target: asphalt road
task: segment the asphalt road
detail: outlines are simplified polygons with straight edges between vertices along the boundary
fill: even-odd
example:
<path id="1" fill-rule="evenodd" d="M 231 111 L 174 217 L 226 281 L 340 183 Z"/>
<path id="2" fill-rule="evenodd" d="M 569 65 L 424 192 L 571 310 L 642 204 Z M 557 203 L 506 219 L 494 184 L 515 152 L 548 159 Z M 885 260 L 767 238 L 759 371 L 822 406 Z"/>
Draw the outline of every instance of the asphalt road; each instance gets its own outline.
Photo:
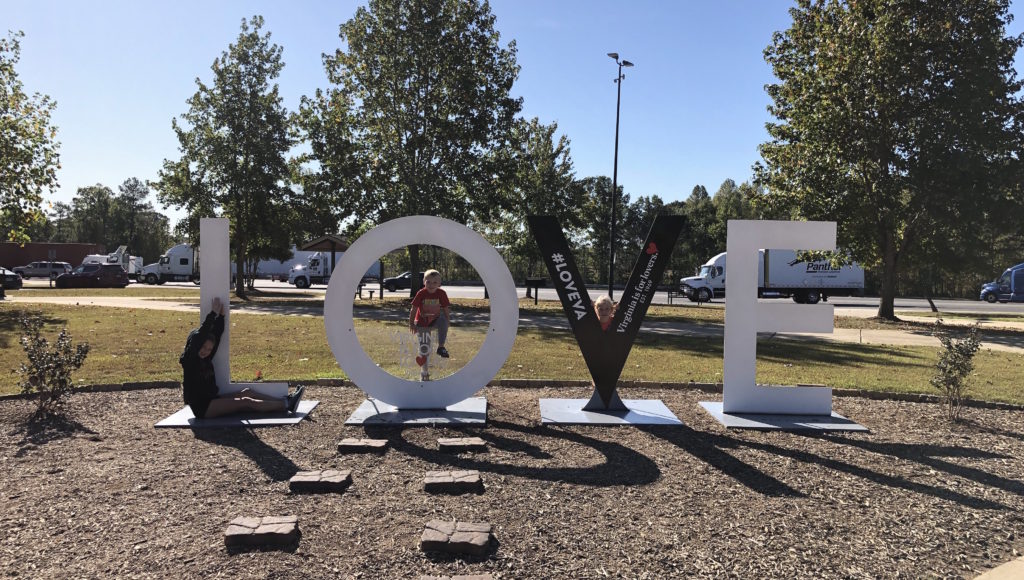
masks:
<path id="1" fill-rule="evenodd" d="M 1024 315 L 1024 303 L 1014 304 L 991 304 L 977 300 L 949 300 L 939 299 L 934 301 L 940 312 L 953 312 L 988 315 L 1007 314 Z M 827 303 L 834 305 L 837 315 L 862 316 L 873 316 L 878 307 L 879 301 L 878 297 L 831 297 Z M 264 280 L 260 280 L 255 284 L 258 289 L 289 293 L 302 293 L 306 292 L 325 293 L 326 286 L 315 286 L 306 290 L 299 290 L 286 283 Z M 896 298 L 895 309 L 901 311 L 924 313 L 930 312 L 927 300 L 915 298 Z M 481 286 L 447 286 L 442 286 L 451 298 L 483 298 L 484 292 Z M 25 288 L 44 288 L 49 286 L 48 280 L 30 279 L 25 281 Z M 557 300 L 555 288 L 541 288 L 540 300 Z M 668 302 L 666 292 L 657 292 L 653 303 L 664 304 Z M 178 287 L 197 288 L 192 283 L 168 283 L 162 287 Z M 602 293 L 605 289 L 591 288 L 590 292 L 593 299 Z M 710 304 L 722 306 L 726 303 L 726 299 L 716 299 Z M 388 296 L 399 295 L 408 291 L 400 290 L 395 293 L 385 292 Z M 518 293 L 522 298 L 526 293 L 525 288 L 518 288 Z M 379 286 L 372 285 L 365 288 L 379 291 Z M 786 299 L 762 299 L 762 301 L 773 302 Z M 616 290 L 615 297 L 622 293 Z"/>

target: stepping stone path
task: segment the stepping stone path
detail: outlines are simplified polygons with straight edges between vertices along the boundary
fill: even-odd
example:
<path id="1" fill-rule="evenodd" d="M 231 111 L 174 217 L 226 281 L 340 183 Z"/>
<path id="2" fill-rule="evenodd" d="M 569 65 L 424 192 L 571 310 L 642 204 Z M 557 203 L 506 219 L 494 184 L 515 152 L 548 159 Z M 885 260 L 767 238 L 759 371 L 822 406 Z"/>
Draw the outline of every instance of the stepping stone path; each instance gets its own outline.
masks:
<path id="1" fill-rule="evenodd" d="M 492 526 L 488 523 L 478 523 L 432 520 L 426 524 L 420 543 L 420 549 L 424 551 L 436 551 L 466 555 L 481 556 L 485 554 L 489 547 Z"/>
<path id="2" fill-rule="evenodd" d="M 297 526 L 298 516 L 267 516 L 265 517 L 239 517 L 231 521 L 224 535 L 224 539 L 226 547 L 249 546 L 287 546 L 296 542 L 300 534 Z"/>
<path id="3" fill-rule="evenodd" d="M 480 575 L 459 575 L 450 577 L 446 576 L 420 576 L 419 580 L 493 580 L 492 574 L 482 574 Z"/>
<path id="4" fill-rule="evenodd" d="M 304 471 L 296 473 L 289 481 L 289 490 L 294 493 L 340 493 L 345 491 L 352 482 L 351 470 L 324 470 L 320 471 Z"/>
<path id="5" fill-rule="evenodd" d="M 468 437 L 464 438 L 439 438 L 438 441 L 439 450 L 455 452 L 468 451 L 486 451 L 487 445 L 485 441 L 478 437 Z"/>
<path id="6" fill-rule="evenodd" d="M 388 443 L 388 439 L 346 438 L 338 443 L 338 453 L 380 453 L 385 451 Z"/>
<path id="7" fill-rule="evenodd" d="M 454 494 L 483 492 L 483 485 L 479 472 L 475 470 L 463 470 L 461 471 L 427 471 L 424 480 L 424 490 L 429 493 L 448 493 Z"/>

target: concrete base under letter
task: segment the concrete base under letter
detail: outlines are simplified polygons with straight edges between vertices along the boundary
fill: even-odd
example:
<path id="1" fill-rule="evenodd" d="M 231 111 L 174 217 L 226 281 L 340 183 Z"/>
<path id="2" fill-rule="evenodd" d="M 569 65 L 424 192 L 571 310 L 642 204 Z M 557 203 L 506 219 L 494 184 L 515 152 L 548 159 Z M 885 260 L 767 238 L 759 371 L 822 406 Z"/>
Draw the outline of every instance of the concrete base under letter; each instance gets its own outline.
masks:
<path id="1" fill-rule="evenodd" d="M 541 424 L 586 425 L 682 425 L 681 421 L 669 410 L 661 400 L 624 400 L 627 411 L 587 411 L 582 408 L 588 403 L 588 399 L 539 399 Z"/>
<path id="2" fill-rule="evenodd" d="M 487 424 L 487 402 L 485 397 L 472 397 L 443 409 L 399 409 L 391 405 L 369 398 L 361 404 L 344 423 L 347 425 L 423 425 L 446 424 L 470 424 L 474 425 Z"/>
<path id="3" fill-rule="evenodd" d="M 799 431 L 858 431 L 867 432 L 869 429 L 834 412 L 829 415 L 796 415 L 774 414 L 742 414 L 724 413 L 722 402 L 699 402 L 700 406 L 726 427 L 732 429 Z"/>

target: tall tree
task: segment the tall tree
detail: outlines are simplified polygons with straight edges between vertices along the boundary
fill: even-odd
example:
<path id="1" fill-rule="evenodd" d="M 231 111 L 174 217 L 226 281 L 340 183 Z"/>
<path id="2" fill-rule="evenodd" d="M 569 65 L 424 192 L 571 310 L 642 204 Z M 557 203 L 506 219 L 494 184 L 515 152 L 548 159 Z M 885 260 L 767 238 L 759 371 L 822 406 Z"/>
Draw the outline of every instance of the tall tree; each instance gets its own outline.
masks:
<path id="1" fill-rule="evenodd" d="M 588 229 L 587 239 L 590 259 L 581 265 L 581 273 L 588 282 L 606 284 L 608 280 L 609 247 L 610 229 L 612 180 L 606 176 L 583 178 L 579 184 L 583 188 L 585 199 L 585 210 L 584 214 Z M 615 269 L 615 281 L 625 281 L 623 277 L 632 266 L 630 258 L 616 260 Z M 630 196 L 624 193 L 623 186 L 618 185 L 615 202 L 618 208 L 628 208 L 630 204 Z M 616 256 L 624 256 L 624 244 L 621 229 L 617 228 L 616 237 Z"/>
<path id="2" fill-rule="evenodd" d="M 72 216 L 76 225 L 76 241 L 87 243 L 100 244 L 110 249 L 111 239 L 114 232 L 113 205 L 114 194 L 110 188 L 101 184 L 79 188 L 72 200 Z"/>
<path id="3" fill-rule="evenodd" d="M 151 208 L 146 200 L 149 194 L 149 187 L 140 179 L 133 177 L 124 181 L 119 187 L 119 191 L 114 200 L 113 216 L 116 230 L 120 240 L 114 242 L 118 245 L 127 245 L 132 253 L 138 253 L 140 244 L 140 232 L 146 232 L 138 227 L 140 213 Z"/>
<path id="4" fill-rule="evenodd" d="M 689 235 L 682 237 L 679 243 L 679 254 L 686 257 L 686 263 L 681 265 L 681 269 L 689 275 L 701 264 L 711 257 L 721 252 L 725 249 L 716 237 L 718 230 L 717 212 L 712 199 L 703 185 L 697 185 L 692 189 L 690 197 L 683 203 L 683 213 L 687 218 L 689 226 Z"/>
<path id="5" fill-rule="evenodd" d="M 368 7 L 358 9 L 352 19 L 341 25 L 339 35 L 344 47 L 324 59 L 327 76 L 335 86 L 317 109 L 325 122 L 350 123 L 351 137 L 360 147 L 343 147 L 337 156 L 328 151 L 319 163 L 333 163 L 344 171 L 354 155 L 359 176 L 350 184 L 360 190 L 354 208 L 357 218 L 379 222 L 401 216 L 420 214 L 443 216 L 466 224 L 471 219 L 488 223 L 507 200 L 495 199 L 511 169 L 507 156 L 494 154 L 508 145 L 516 114 L 522 103 L 509 95 L 518 73 L 514 41 L 502 48 L 488 3 L 475 0 L 370 0 Z M 413 247 L 413 268 L 418 267 L 418 251 Z"/>
<path id="6" fill-rule="evenodd" d="M 579 238 L 585 224 L 583 188 L 575 178 L 568 136 L 556 136 L 557 122 L 546 126 L 534 118 L 528 121 L 522 119 L 517 122 L 513 140 L 515 147 L 511 152 L 514 169 L 513 178 L 508 181 L 511 209 L 504 211 L 493 226 L 492 240 L 511 255 L 525 260 L 524 275 L 528 275 L 542 265 L 538 248 L 526 225 L 526 215 L 552 215 L 558 217 L 569 238 Z"/>
<path id="7" fill-rule="evenodd" d="M 767 124 L 771 140 L 760 147 L 765 164 L 755 166 L 759 182 L 767 188 L 763 200 L 774 207 L 795 210 L 802 218 L 838 221 L 838 243 L 864 265 L 881 265 L 881 298 L 877 316 L 893 320 L 897 276 L 908 260 L 940 260 L 935 242 L 945 235 L 970 243 L 983 237 L 969 234 L 983 229 L 1000 209 L 1021 218 L 1019 199 L 1004 206 L 1000 200 L 1019 183 L 1024 115 L 1013 60 L 1023 38 L 1006 36 L 1009 0 L 964 0 L 948 3 L 919 0 L 799 0 L 790 29 L 775 34 L 764 54 L 779 82 L 766 88 L 773 104 L 768 109 L 779 121 Z"/>
<path id="8" fill-rule="evenodd" d="M 29 241 L 28 232 L 32 223 L 45 218 L 41 209 L 43 193 L 57 186 L 56 171 L 59 167 L 58 143 L 56 139 L 57 128 L 51 124 L 50 117 L 57 104 L 47 96 L 36 93 L 27 95 L 15 69 L 20 59 L 20 43 L 23 33 L 17 32 L 0 39 L 0 228 L 5 239 L 22 242 Z"/>
<path id="9" fill-rule="evenodd" d="M 213 81 L 210 86 L 197 79 L 198 91 L 188 100 L 189 110 L 182 116 L 183 124 L 172 121 L 182 155 L 179 161 L 166 160 L 155 185 L 161 203 L 188 208 L 190 223 L 195 224 L 200 216 L 212 217 L 217 210 L 231 221 L 232 242 L 237 270 L 236 294 L 245 296 L 244 272 L 249 254 L 267 250 L 267 228 L 277 228 L 288 213 L 288 204 L 295 193 L 287 186 L 290 173 L 286 155 L 292 144 L 289 115 L 282 104 L 277 85 L 270 82 L 278 77 L 283 67 L 281 47 L 270 43 L 270 33 L 260 34 L 264 23 L 262 16 L 255 16 L 248 21 L 242 20 L 240 36 L 212 65 Z"/>

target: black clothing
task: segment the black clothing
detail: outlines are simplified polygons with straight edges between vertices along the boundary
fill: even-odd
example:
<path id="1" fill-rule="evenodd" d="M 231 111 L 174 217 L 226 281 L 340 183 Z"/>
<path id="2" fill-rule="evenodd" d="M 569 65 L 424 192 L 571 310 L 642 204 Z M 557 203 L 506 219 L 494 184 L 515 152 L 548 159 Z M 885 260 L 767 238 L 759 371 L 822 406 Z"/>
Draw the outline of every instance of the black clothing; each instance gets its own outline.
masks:
<path id="1" fill-rule="evenodd" d="M 221 335 L 224 329 L 224 317 L 210 311 L 200 327 L 189 334 L 185 348 L 179 360 L 183 370 L 183 378 L 182 382 L 184 402 L 191 407 L 196 417 L 202 418 L 210 401 L 218 396 L 218 390 L 212 359 L 216 353 Z M 214 341 L 214 347 L 209 357 L 201 359 L 198 353 L 207 340 Z"/>

